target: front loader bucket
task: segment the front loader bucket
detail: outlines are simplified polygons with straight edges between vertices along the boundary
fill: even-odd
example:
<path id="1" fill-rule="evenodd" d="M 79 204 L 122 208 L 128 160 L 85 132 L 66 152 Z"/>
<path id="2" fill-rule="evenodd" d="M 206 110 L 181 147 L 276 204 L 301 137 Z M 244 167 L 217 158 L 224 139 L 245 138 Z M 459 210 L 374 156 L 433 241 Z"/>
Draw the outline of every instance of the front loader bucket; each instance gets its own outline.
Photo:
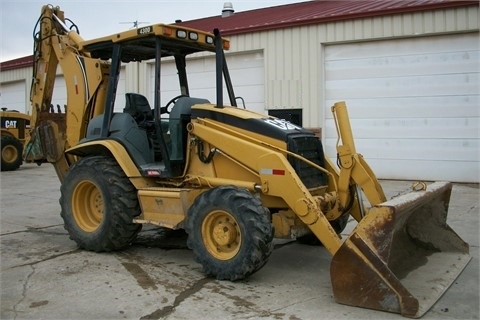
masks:
<path id="1" fill-rule="evenodd" d="M 419 318 L 436 302 L 462 271 L 470 260 L 469 247 L 446 223 L 447 214 L 452 186 L 450 183 L 437 182 L 429 185 L 426 191 L 412 192 L 373 207 L 357 226 L 333 257 L 330 271 L 334 297 L 338 303 L 398 313 L 408 317 Z"/>

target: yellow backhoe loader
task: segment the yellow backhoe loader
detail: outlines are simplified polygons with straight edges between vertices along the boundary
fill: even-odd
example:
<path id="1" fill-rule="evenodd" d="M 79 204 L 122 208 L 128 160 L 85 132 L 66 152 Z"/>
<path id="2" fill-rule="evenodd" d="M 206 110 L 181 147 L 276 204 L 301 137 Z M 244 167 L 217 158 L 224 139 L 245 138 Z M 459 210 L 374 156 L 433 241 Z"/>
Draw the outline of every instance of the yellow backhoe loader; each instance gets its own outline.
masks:
<path id="1" fill-rule="evenodd" d="M 209 33 L 172 24 L 155 24 L 87 41 L 81 38 L 76 25 L 67 26 L 67 21 L 60 7 L 43 6 L 36 28 L 34 50 L 35 63 L 31 95 L 33 115 L 32 132 L 30 162 L 45 157 L 52 163 L 61 182 L 61 213 L 66 230 L 80 248 L 99 252 L 123 249 L 130 244 L 145 223 L 173 229 L 184 229 L 188 235 L 187 243 L 206 275 L 232 281 L 249 276 L 264 266 L 273 250 L 273 239 L 315 235 L 333 257 L 331 264 L 331 282 L 335 300 L 339 303 L 399 313 L 409 317 L 420 317 L 430 308 L 461 272 L 470 259 L 469 246 L 445 223 L 452 184 L 439 182 L 428 185 L 425 189 L 387 200 L 377 179 L 361 155 L 356 152 L 345 103 L 340 101 L 332 107 L 338 130 L 337 165 L 324 155 L 321 141 L 310 131 L 280 119 L 252 112 L 237 105 L 224 53 L 230 42 L 222 38 L 218 30 Z M 199 97 L 191 97 L 187 79 L 187 55 L 208 51 L 215 56 L 216 102 Z M 123 113 L 114 110 L 121 65 L 147 61 L 153 67 L 152 102 L 139 93 L 127 93 Z M 161 65 L 175 60 L 178 76 L 178 94 L 162 106 Z M 49 110 L 58 64 L 63 72 L 67 93 L 66 113 L 53 115 Z M 351 215 L 358 223 L 346 240 L 339 236 Z M 363 206 L 362 195 L 366 196 L 371 206 Z M 224 90 L 230 102 L 224 104 Z"/>
<path id="2" fill-rule="evenodd" d="M 29 133 L 30 115 L 22 113 L 15 110 L 8 110 L 7 108 L 3 108 L 0 112 L 1 132 L 1 171 L 13 171 L 18 169 L 22 165 L 23 161 L 22 159 L 24 144 L 27 139 Z"/>

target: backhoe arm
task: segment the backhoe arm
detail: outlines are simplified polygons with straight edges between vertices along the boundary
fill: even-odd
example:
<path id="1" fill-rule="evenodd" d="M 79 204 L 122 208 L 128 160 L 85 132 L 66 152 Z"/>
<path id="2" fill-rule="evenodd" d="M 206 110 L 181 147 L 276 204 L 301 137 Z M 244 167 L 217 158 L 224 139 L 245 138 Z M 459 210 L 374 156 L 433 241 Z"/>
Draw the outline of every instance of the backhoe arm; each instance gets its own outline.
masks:
<path id="1" fill-rule="evenodd" d="M 73 31 L 68 31 L 64 23 L 65 19 L 64 14 L 58 7 L 55 8 L 49 5 L 42 7 L 42 12 L 37 24 L 40 28 L 35 35 L 34 44 L 34 67 L 31 91 L 32 113 L 33 121 L 37 121 L 37 112 L 49 112 L 54 87 L 57 68 L 59 61 L 58 53 L 55 49 L 69 46 L 74 47 L 83 40 L 78 34 Z"/>
<path id="2" fill-rule="evenodd" d="M 69 30 L 65 23 L 64 13 L 57 7 L 47 5 L 42 8 L 41 15 L 37 23 L 38 30 L 35 36 L 34 57 L 34 64 L 30 99 L 32 104 L 31 139 L 27 144 L 25 150 L 25 160 L 29 162 L 46 160 L 54 165 L 58 176 L 61 180 L 74 159 L 65 155 L 64 151 L 68 148 L 75 145 L 85 134 L 87 120 L 93 116 L 103 112 L 105 93 L 104 87 L 108 81 L 108 65 L 97 59 L 90 58 L 90 53 L 81 50 L 83 40 L 76 31 Z M 56 114 L 51 106 L 58 66 L 61 67 L 67 93 L 67 101 L 65 113 L 58 110 Z"/>

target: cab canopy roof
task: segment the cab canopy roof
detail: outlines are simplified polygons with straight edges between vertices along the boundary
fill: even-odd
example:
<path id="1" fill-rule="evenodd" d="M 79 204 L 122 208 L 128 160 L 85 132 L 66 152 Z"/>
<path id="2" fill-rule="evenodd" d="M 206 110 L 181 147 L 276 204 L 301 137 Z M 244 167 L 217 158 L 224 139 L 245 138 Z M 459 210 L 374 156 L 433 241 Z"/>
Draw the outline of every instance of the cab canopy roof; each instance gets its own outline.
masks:
<path id="1" fill-rule="evenodd" d="M 157 52 L 156 48 L 158 39 L 161 53 L 161 57 L 180 55 L 186 55 L 198 52 L 206 51 L 215 52 L 215 45 L 214 34 L 181 26 L 160 24 L 156 24 L 99 38 L 86 41 L 80 44 L 80 50 L 89 52 L 93 58 L 99 58 L 105 60 L 111 59 L 114 51 L 114 47 L 118 44 L 121 48 L 121 62 L 127 62 L 149 60 L 155 58 Z M 223 40 L 223 49 L 229 49 L 229 40 Z"/>

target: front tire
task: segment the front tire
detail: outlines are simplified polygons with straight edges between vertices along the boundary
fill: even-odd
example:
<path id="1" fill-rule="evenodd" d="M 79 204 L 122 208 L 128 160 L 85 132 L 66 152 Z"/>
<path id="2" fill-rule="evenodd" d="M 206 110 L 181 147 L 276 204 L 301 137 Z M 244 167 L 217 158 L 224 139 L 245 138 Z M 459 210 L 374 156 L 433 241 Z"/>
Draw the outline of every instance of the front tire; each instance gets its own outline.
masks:
<path id="1" fill-rule="evenodd" d="M 87 250 L 99 252 L 123 249 L 131 243 L 141 229 L 141 225 L 133 222 L 133 218 L 140 214 L 140 209 L 135 189 L 116 161 L 108 157 L 96 156 L 81 159 L 70 168 L 61 186 L 61 196 L 60 200 L 61 210 L 61 215 L 64 221 L 64 225 L 69 234 L 71 239 L 75 241 L 79 247 Z"/>
<path id="2" fill-rule="evenodd" d="M 1 171 L 13 171 L 18 169 L 21 165 L 23 161 L 22 160 L 23 145 L 18 139 L 13 136 L 7 135 L 2 135 L 1 140 Z"/>
<path id="3" fill-rule="evenodd" d="M 263 206 L 260 200 L 246 190 L 231 186 L 222 186 L 207 191 L 198 196 L 189 210 L 185 228 L 188 235 L 187 244 L 189 248 L 193 250 L 195 260 L 202 265 L 204 273 L 220 280 L 228 280 L 233 281 L 245 278 L 257 271 L 264 266 L 273 250 L 273 240 L 274 232 L 268 209 Z"/>

